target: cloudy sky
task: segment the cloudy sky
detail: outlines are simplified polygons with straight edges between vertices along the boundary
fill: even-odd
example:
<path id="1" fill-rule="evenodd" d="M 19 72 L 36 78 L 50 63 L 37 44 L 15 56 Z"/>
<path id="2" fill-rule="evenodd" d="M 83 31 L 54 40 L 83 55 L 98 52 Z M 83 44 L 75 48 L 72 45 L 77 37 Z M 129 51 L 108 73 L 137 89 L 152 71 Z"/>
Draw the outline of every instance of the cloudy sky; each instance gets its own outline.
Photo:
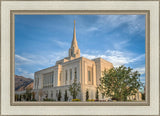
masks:
<path id="1" fill-rule="evenodd" d="M 76 21 L 76 30 L 78 45 L 81 51 L 81 55 L 90 59 L 100 57 L 109 61 L 113 63 L 114 66 L 118 66 L 123 65 L 133 68 L 134 70 L 138 70 L 141 74 L 141 80 L 144 84 L 145 80 L 145 15 L 16 15 L 15 18 L 15 74 L 20 75 L 31 78 L 34 78 L 34 72 L 55 65 L 56 61 L 68 56 L 68 49 L 70 48 L 73 35 L 74 18 Z"/>

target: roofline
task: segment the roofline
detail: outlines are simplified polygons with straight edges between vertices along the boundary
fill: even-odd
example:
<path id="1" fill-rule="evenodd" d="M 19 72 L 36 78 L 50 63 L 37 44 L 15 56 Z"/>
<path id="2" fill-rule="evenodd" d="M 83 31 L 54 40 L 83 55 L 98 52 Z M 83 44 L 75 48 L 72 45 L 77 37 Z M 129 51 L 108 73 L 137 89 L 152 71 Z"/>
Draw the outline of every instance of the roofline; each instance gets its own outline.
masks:
<path id="1" fill-rule="evenodd" d="M 98 59 L 102 60 L 107 61 L 107 62 L 112 64 L 112 63 L 100 57 L 96 58 L 91 60 L 95 60 Z"/>
<path id="2" fill-rule="evenodd" d="M 52 68 L 53 68 L 59 65 L 53 65 L 55 66 L 48 67 L 44 69 L 41 69 L 41 70 L 34 72 L 37 73 L 39 72 L 42 71 Z"/>

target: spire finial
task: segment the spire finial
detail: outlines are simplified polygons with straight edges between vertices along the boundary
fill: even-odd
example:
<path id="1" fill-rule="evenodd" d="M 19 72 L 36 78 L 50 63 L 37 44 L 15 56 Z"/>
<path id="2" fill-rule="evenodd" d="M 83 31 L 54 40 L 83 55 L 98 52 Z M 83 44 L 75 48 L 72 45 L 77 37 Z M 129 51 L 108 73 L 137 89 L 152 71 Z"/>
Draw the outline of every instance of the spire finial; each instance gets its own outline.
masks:
<path id="1" fill-rule="evenodd" d="M 76 30 L 75 25 L 75 21 L 74 19 L 74 24 L 73 37 L 71 47 L 69 50 L 69 57 L 72 57 L 70 56 L 75 57 L 80 57 L 80 50 L 79 50 L 76 38 Z"/>
<path id="2" fill-rule="evenodd" d="M 74 27 L 73 34 L 73 38 L 72 42 L 71 47 L 78 47 L 76 37 L 76 33 L 75 20 L 74 21 Z"/>
<path id="3" fill-rule="evenodd" d="M 75 42 L 76 40 L 76 34 L 75 23 L 75 19 L 74 21 L 74 27 L 73 38 Z"/>

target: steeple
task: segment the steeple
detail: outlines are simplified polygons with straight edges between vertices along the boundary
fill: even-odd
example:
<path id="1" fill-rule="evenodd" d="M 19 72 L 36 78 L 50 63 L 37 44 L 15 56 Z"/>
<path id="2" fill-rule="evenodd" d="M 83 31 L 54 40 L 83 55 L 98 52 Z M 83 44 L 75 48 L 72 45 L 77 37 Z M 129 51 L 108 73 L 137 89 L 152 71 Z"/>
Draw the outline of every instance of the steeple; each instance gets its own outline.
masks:
<path id="1" fill-rule="evenodd" d="M 73 34 L 73 38 L 72 42 L 71 47 L 69 50 L 69 57 L 73 57 L 76 58 L 80 57 L 80 48 L 79 50 L 76 38 L 76 33 L 75 20 L 74 21 L 74 27 Z"/>
<path id="2" fill-rule="evenodd" d="M 75 23 L 75 19 L 74 21 L 74 25 L 73 38 L 72 42 L 71 47 L 72 48 L 77 46 L 78 48 L 76 37 L 76 32 Z"/>

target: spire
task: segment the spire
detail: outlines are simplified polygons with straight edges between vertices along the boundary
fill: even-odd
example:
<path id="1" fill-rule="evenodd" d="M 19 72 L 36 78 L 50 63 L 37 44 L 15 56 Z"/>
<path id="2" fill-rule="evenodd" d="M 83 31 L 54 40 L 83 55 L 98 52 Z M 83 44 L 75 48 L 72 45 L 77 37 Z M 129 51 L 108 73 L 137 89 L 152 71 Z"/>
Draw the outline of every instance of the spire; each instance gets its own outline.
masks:
<path id="1" fill-rule="evenodd" d="M 75 23 L 75 19 L 74 21 L 74 25 L 73 38 L 71 46 L 71 48 L 76 47 L 78 47 L 76 37 L 76 32 Z"/>
<path id="2" fill-rule="evenodd" d="M 74 27 L 73 34 L 73 38 L 72 42 L 71 47 L 69 50 L 69 57 L 76 57 L 74 58 L 80 57 L 80 50 L 79 50 L 76 38 L 76 33 L 75 20 L 74 21 Z"/>

